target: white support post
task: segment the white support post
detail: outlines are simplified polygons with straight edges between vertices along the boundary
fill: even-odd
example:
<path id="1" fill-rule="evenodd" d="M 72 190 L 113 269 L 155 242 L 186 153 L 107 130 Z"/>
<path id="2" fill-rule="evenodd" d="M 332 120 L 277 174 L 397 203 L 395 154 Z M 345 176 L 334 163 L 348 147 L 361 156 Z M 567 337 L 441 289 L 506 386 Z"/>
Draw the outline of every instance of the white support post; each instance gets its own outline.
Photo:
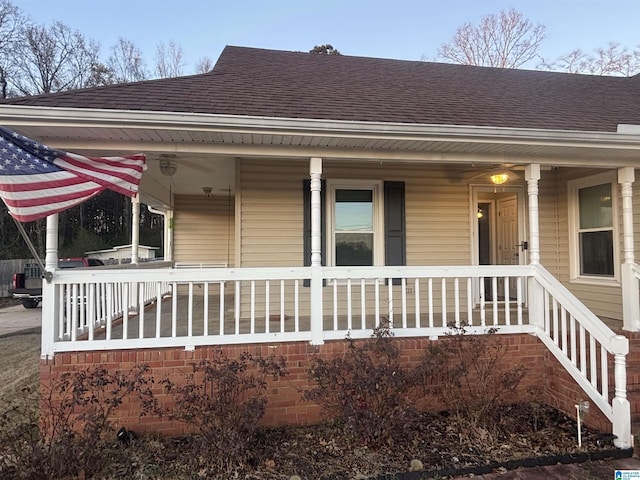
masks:
<path id="1" fill-rule="evenodd" d="M 634 248 L 634 233 L 632 199 L 633 192 L 632 185 L 635 179 L 635 170 L 631 167 L 623 167 L 618 170 L 618 181 L 621 187 L 623 227 L 623 239 L 624 261 L 621 267 L 622 285 L 623 313 L 623 329 L 629 331 L 640 331 L 640 302 L 639 285 L 634 270 L 635 263 Z"/>
<path id="2" fill-rule="evenodd" d="M 525 178 L 527 182 L 528 190 L 529 235 L 529 252 L 530 263 L 534 265 L 540 264 L 539 220 L 538 193 L 538 182 L 540 179 L 540 164 L 530 164 L 525 167 Z"/>
<path id="3" fill-rule="evenodd" d="M 131 198 L 132 209 L 131 240 L 131 263 L 135 265 L 139 264 L 139 244 L 140 222 L 140 204 L 139 195 L 137 194 Z"/>
<path id="4" fill-rule="evenodd" d="M 163 257 L 165 261 L 173 261 L 173 244 L 174 230 L 173 226 L 174 218 L 174 213 L 173 209 L 172 209 L 164 213 L 164 253 L 164 257 Z"/>
<path id="5" fill-rule="evenodd" d="M 59 301 L 54 285 L 48 281 L 43 281 L 42 290 L 42 319 L 41 342 L 41 358 L 53 358 L 53 349 L 54 337 L 56 330 L 56 326 L 60 320 L 56 317 L 59 313 L 58 303 Z M 45 266 L 47 271 L 54 272 L 57 267 L 58 261 L 58 214 L 52 214 L 46 218 L 46 239 Z"/>
<path id="6" fill-rule="evenodd" d="M 626 367 L 626 356 L 629 351 L 629 342 L 627 338 L 621 335 L 616 335 L 612 340 L 612 348 L 614 356 L 614 368 L 615 396 L 612 402 L 613 423 L 612 428 L 612 432 L 616 437 L 613 442 L 616 447 L 624 449 L 632 447 L 631 422 L 630 404 L 627 398 L 626 389 L 627 382 Z"/>
<path id="7" fill-rule="evenodd" d="M 529 243 L 529 260 L 531 265 L 540 265 L 539 230 L 538 184 L 540 177 L 540 164 L 530 164 L 525 167 L 525 178 L 527 182 L 528 190 Z M 535 276 L 528 278 L 527 294 L 528 298 L 529 318 L 531 322 L 544 329 L 544 292 Z"/>
<path id="8" fill-rule="evenodd" d="M 323 333 L 322 284 L 321 258 L 322 256 L 321 247 L 321 188 L 322 158 L 311 158 L 310 163 L 311 217 L 311 279 L 310 288 L 311 344 L 316 345 L 324 344 Z"/>

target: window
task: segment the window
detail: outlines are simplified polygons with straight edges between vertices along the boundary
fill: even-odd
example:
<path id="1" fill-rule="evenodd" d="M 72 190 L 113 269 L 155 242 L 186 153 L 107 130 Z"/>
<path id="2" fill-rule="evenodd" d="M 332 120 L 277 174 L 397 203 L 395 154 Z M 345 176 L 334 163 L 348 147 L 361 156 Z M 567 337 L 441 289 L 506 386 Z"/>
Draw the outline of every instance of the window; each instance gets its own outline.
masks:
<path id="1" fill-rule="evenodd" d="M 330 183 L 329 187 L 330 235 L 328 239 L 328 250 L 330 264 L 338 266 L 370 266 L 383 264 L 382 259 L 384 240 L 381 200 L 381 187 L 379 183 L 370 184 L 346 183 Z"/>
<path id="2" fill-rule="evenodd" d="M 405 183 L 400 181 L 387 181 L 383 182 L 348 180 L 322 180 L 321 199 L 322 265 L 406 265 L 405 201 Z M 305 179 L 302 186 L 304 219 L 303 224 L 303 244 L 304 266 L 311 265 L 311 218 L 310 181 Z"/>
<path id="3" fill-rule="evenodd" d="M 570 203 L 572 210 L 572 277 L 586 279 L 615 279 L 617 275 L 617 229 L 614 221 L 617 217 L 616 211 L 616 197 L 615 184 L 610 175 L 599 175 L 569 183 Z"/>

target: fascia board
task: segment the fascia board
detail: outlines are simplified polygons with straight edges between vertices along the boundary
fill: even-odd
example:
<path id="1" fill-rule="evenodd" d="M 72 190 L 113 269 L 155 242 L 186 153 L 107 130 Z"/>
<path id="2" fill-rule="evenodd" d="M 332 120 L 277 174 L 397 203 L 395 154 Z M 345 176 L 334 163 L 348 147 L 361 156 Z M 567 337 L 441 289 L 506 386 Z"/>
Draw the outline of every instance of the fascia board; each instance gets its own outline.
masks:
<path id="1" fill-rule="evenodd" d="M 595 132 L 497 127 L 393 123 L 329 120 L 222 115 L 194 113 L 69 108 L 9 105 L 0 105 L 0 124 L 10 126 L 38 126 L 90 128 L 107 128 L 160 129 L 272 134 L 312 136 L 332 136 L 346 138 L 390 139 L 413 141 L 461 141 L 471 143 L 502 143 L 536 145 L 640 149 L 640 126 L 619 126 L 618 132 Z"/>

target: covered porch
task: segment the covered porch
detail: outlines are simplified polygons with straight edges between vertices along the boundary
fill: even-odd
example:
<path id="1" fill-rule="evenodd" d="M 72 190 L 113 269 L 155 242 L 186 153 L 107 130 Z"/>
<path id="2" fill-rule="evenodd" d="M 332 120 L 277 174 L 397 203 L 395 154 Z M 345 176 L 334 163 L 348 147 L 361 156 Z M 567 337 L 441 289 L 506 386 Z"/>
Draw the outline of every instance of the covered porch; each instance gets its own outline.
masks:
<path id="1" fill-rule="evenodd" d="M 160 264 L 132 264 L 133 268 L 110 268 L 55 270 L 57 255 L 57 217 L 47 218 L 47 265 L 53 272 L 53 278 L 44 284 L 42 354 L 46 359 L 68 352 L 113 352 L 118 350 L 179 348 L 188 351 L 213 345 L 267 345 L 303 342 L 318 346 L 347 337 L 369 338 L 374 327 L 387 323 L 396 337 L 437 339 L 448 334 L 451 326 L 463 326 L 470 334 L 482 334 L 493 328 L 499 335 L 531 335 L 537 337 L 611 423 L 617 446 L 628 447 L 632 442 L 630 405 L 627 398 L 626 359 L 630 347 L 627 338 L 614 332 L 540 263 L 539 197 L 540 164 L 527 164 L 524 169 L 526 187 L 527 263 L 522 265 L 380 266 L 324 266 L 322 259 L 322 159 L 314 157 L 309 162 L 310 265 L 305 267 L 243 267 L 182 265 L 171 261 Z M 618 170 L 623 202 L 624 280 L 632 283 L 623 288 L 626 303 L 638 307 L 638 273 L 633 250 L 632 194 L 633 168 L 625 167 Z M 634 330 L 638 318 L 631 307 L 625 307 L 624 329 Z"/>

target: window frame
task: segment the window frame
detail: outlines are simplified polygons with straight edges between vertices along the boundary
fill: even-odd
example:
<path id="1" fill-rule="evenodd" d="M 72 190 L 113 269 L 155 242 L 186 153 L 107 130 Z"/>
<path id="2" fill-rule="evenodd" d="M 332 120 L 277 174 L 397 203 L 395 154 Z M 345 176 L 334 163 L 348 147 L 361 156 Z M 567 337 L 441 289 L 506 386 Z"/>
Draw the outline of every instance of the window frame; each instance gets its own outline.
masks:
<path id="1" fill-rule="evenodd" d="M 620 276 L 619 253 L 620 247 L 619 226 L 618 187 L 615 172 L 607 172 L 568 181 L 569 229 L 569 244 L 570 282 L 603 285 L 620 285 Z M 580 273 L 581 267 L 580 234 L 583 230 L 580 226 L 580 217 L 579 190 L 596 186 L 606 184 L 611 184 L 612 222 L 611 228 L 585 229 L 583 231 L 612 231 L 613 276 L 593 275 L 585 275 Z"/>
<path id="2" fill-rule="evenodd" d="M 335 219 L 336 215 L 335 208 L 336 190 L 372 190 L 373 238 L 373 266 L 385 266 L 385 238 L 384 215 L 384 183 L 380 180 L 328 179 L 326 184 L 327 188 L 326 203 L 327 220 L 326 227 L 326 241 L 327 265 L 331 266 L 335 266 L 336 257 L 335 252 Z"/>

